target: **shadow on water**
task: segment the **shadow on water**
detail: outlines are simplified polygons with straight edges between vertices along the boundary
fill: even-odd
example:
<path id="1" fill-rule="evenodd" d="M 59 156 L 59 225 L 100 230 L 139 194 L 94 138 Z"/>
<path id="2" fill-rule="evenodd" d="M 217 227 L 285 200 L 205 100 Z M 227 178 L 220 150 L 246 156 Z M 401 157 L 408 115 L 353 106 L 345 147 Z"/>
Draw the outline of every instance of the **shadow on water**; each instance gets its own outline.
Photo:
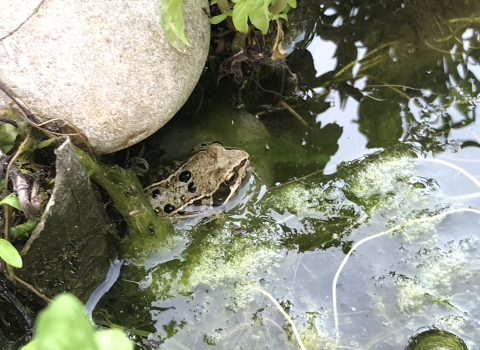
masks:
<path id="1" fill-rule="evenodd" d="M 480 288 L 478 215 L 479 201 L 480 127 L 476 124 L 480 69 L 480 3 L 469 1 L 337 1 L 304 1 L 289 15 L 290 25 L 285 37 L 291 42 L 286 62 L 265 62 L 259 71 L 247 72 L 242 93 L 225 77 L 218 87 L 210 75 L 206 75 L 182 111 L 161 130 L 144 142 L 145 156 L 153 170 L 143 181 L 148 184 L 156 177 L 157 164 L 186 159 L 198 143 L 216 141 L 248 151 L 253 168 L 236 197 L 227 205 L 228 213 L 177 224 L 173 247 L 151 252 L 145 260 L 129 258 L 115 287 L 106 295 L 98 309 L 109 313 L 110 320 L 126 327 L 155 332 L 142 342 L 148 348 L 197 349 L 202 348 L 255 349 L 259 348 L 292 349 L 303 347 L 309 349 L 406 349 L 409 338 L 426 329 L 437 328 L 461 337 L 470 350 L 480 343 L 478 298 Z M 292 318 L 301 340 L 296 338 L 293 326 L 263 292 L 268 292 Z"/>

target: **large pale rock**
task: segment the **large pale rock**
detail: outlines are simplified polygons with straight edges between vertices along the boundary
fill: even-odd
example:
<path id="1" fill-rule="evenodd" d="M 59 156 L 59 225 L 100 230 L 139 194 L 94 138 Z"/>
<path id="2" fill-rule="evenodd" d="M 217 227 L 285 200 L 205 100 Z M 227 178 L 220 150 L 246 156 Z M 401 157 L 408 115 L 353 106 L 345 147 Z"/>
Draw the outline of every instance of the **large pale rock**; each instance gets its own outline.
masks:
<path id="1" fill-rule="evenodd" d="M 202 7 L 208 8 L 207 0 L 184 0 L 183 9 L 187 37 L 193 47 L 186 53 L 181 53 L 170 47 L 160 22 L 160 0 L 126 0 L 108 1 L 86 0 L 47 0 L 34 12 L 40 1 L 0 0 L 1 17 L 0 22 L 0 38 L 20 27 L 10 36 L 0 41 L 0 76 L 41 118 L 63 118 L 76 127 L 87 137 L 94 150 L 101 153 L 106 153 L 127 147 L 147 137 L 164 125 L 184 103 L 196 84 L 203 68 L 208 51 L 210 35 L 209 19 Z M 12 102 L 0 91 L 0 109 Z M 34 13 L 24 24 L 19 25 Z"/>

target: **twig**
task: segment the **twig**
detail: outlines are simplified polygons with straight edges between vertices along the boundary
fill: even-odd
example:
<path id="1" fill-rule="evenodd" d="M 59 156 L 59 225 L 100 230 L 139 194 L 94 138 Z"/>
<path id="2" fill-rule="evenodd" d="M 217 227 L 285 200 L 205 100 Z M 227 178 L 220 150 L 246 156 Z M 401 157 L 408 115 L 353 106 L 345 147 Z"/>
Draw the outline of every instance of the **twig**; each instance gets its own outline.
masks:
<path id="1" fill-rule="evenodd" d="M 18 199 L 21 206 L 27 218 L 33 221 L 40 215 L 41 211 L 41 207 L 42 199 L 38 200 L 38 198 L 34 191 L 30 191 L 30 187 L 26 180 L 24 176 L 16 166 L 12 164 L 9 172 L 14 189 L 17 194 Z M 38 187 L 36 192 L 38 193 Z"/>
<path id="2" fill-rule="evenodd" d="M 16 103 L 20 108 L 19 112 L 22 117 L 28 124 L 37 129 L 48 134 L 58 136 L 75 136 L 79 138 L 88 149 L 91 154 L 93 154 L 93 151 L 90 146 L 85 136 L 81 134 L 79 130 L 74 126 L 69 123 L 64 121 L 60 118 L 53 119 L 45 121 L 42 120 L 34 114 L 23 100 L 10 88 L 0 79 L 0 90 L 2 91 Z M 47 129 L 43 129 L 42 126 L 57 121 L 58 119 L 63 121 L 66 127 L 74 130 L 77 133 L 60 133 L 52 131 Z"/>
<path id="3" fill-rule="evenodd" d="M 10 99 L 16 103 L 25 114 L 30 125 L 31 124 L 33 123 L 36 127 L 39 122 L 43 122 L 31 111 L 27 105 L 9 86 L 0 78 L 0 90 L 4 92 Z"/>
<path id="4" fill-rule="evenodd" d="M 0 117 L 0 122 L 8 123 L 9 124 L 15 127 L 18 127 L 18 123 L 14 121 L 7 118 Z"/>
<path id="5" fill-rule="evenodd" d="M 432 158 L 426 158 L 422 159 L 414 159 L 417 161 L 422 162 L 424 161 L 429 162 L 433 162 L 442 164 L 452 168 L 466 176 L 468 178 L 475 184 L 479 187 L 480 187 L 480 181 L 479 181 L 473 176 L 469 173 L 463 169 L 449 162 L 440 159 Z"/>
<path id="6" fill-rule="evenodd" d="M 441 218 L 454 213 L 467 212 L 471 212 L 476 213 L 480 215 L 480 210 L 473 209 L 467 208 L 460 208 L 458 209 L 450 210 L 430 217 L 426 217 L 412 220 L 405 223 L 400 224 L 387 230 L 370 236 L 362 239 L 355 244 L 346 255 L 342 262 L 338 268 L 333 280 L 332 285 L 332 297 L 334 317 L 336 336 L 336 343 L 338 344 L 340 339 L 339 324 L 338 320 L 337 299 L 337 295 L 336 288 L 338 281 L 340 275 L 344 267 L 353 253 L 359 246 L 368 241 L 373 239 L 378 238 L 394 231 L 413 224 L 422 222 L 431 221 Z"/>
<path id="7" fill-rule="evenodd" d="M 431 221 L 454 213 L 463 212 L 472 212 L 480 214 L 479 210 L 467 208 L 461 208 L 444 212 L 431 217 L 421 218 L 409 221 L 403 224 L 400 224 L 390 229 L 365 238 L 356 243 L 347 254 L 338 268 L 332 283 L 332 295 L 336 336 L 336 341 L 338 345 L 340 337 L 338 322 L 336 287 L 339 276 L 349 258 L 360 245 L 372 239 L 380 237 L 403 227 L 417 223 L 427 221 Z M 426 158 L 424 159 L 414 159 L 414 161 L 421 161 L 434 162 L 442 164 L 457 170 L 468 178 L 480 188 L 480 182 L 468 172 L 461 168 L 451 163 L 438 159 Z"/>
<path id="8" fill-rule="evenodd" d="M 313 128 L 297 113 L 297 112 L 284 101 L 282 101 L 281 100 L 280 105 L 286 109 L 293 115 L 305 126 L 311 129 Z"/>
<path id="9" fill-rule="evenodd" d="M 22 22 L 14 29 L 6 35 L 1 38 L 0 37 L 0 41 L 1 41 L 7 38 L 13 34 L 23 26 L 33 15 L 37 13 L 40 8 L 46 0 L 41 0 L 40 2 L 31 14 Z"/>
<path id="10" fill-rule="evenodd" d="M 19 155 L 20 153 L 18 149 L 17 151 L 10 160 L 7 166 L 5 174 L 5 186 L 7 189 L 9 178 L 9 174 L 10 170 L 13 165 L 14 162 Z M 7 241 L 8 239 L 8 234 L 9 230 L 8 223 L 8 212 L 6 212 L 5 217 L 5 226 L 4 237 Z M 30 135 L 30 133 L 29 132 L 27 136 L 25 139 L 22 143 L 19 148 L 27 141 Z"/>
<path id="11" fill-rule="evenodd" d="M 277 302 L 273 296 L 263 289 L 259 287 L 254 287 L 254 289 L 260 292 L 269 298 L 272 302 L 282 314 L 288 322 L 292 328 L 293 331 L 296 339 L 299 345 L 299 346 L 302 350 L 306 350 L 301 339 L 297 329 L 293 321 L 289 315 L 285 312 L 281 305 Z"/>
<path id="12" fill-rule="evenodd" d="M 13 275 L 15 280 L 22 284 L 30 290 L 35 294 L 48 303 L 52 302 L 52 300 L 35 289 L 33 286 L 26 282 L 22 280 L 22 279 L 15 275 Z"/>

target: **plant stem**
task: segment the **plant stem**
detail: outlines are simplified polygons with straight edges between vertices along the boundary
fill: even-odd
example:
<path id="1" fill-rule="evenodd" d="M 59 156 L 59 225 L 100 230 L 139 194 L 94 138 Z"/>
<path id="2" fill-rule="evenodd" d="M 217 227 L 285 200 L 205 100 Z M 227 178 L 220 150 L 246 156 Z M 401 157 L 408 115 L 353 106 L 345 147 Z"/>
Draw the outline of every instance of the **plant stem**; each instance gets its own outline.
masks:
<path id="1" fill-rule="evenodd" d="M 230 6 L 228 2 L 228 0 L 217 0 L 217 4 L 220 9 L 222 13 L 224 13 L 230 10 Z"/>

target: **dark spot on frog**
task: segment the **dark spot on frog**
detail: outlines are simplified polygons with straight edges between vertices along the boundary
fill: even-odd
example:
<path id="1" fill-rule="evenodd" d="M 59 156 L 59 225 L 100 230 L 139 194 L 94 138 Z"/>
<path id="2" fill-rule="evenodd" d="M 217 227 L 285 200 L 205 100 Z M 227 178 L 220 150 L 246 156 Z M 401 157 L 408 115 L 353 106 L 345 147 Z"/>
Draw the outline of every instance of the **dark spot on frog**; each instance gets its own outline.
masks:
<path id="1" fill-rule="evenodd" d="M 154 189 L 156 190 L 153 190 L 151 194 L 152 198 L 157 199 L 159 196 L 160 198 L 160 190 L 158 189 Z"/>
<path id="2" fill-rule="evenodd" d="M 182 172 L 181 172 L 179 176 L 179 181 L 186 183 L 190 180 L 191 176 L 191 172 L 187 170 Z"/>
<path id="3" fill-rule="evenodd" d="M 175 209 L 175 207 L 174 206 L 170 204 L 166 204 L 164 208 L 164 212 L 168 214 L 174 211 Z"/>
<path id="4" fill-rule="evenodd" d="M 196 185 L 192 182 L 188 185 L 188 191 L 191 193 L 195 193 L 197 189 Z"/>

